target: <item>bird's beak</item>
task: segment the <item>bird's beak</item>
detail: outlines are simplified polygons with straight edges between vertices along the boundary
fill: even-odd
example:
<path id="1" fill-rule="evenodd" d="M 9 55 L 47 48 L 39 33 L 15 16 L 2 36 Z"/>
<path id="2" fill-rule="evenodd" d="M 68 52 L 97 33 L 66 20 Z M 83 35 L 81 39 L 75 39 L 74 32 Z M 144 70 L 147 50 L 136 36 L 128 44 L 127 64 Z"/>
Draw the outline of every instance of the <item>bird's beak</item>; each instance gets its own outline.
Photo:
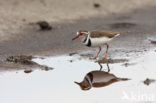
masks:
<path id="1" fill-rule="evenodd" d="M 74 40 L 78 38 L 80 36 L 78 35 L 76 36 L 71 40 Z"/>
<path id="2" fill-rule="evenodd" d="M 78 84 L 80 86 L 81 83 L 79 83 L 75 81 L 74 83 Z"/>

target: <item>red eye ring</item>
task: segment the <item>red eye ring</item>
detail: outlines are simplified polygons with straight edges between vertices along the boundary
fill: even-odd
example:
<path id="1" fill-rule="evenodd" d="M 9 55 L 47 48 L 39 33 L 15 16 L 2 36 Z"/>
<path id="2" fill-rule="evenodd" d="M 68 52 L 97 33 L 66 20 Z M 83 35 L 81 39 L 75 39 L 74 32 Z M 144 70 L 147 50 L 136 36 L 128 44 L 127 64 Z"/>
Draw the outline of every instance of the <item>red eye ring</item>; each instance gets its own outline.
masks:
<path id="1" fill-rule="evenodd" d="M 84 34 L 82 33 L 78 34 L 81 36 Z"/>

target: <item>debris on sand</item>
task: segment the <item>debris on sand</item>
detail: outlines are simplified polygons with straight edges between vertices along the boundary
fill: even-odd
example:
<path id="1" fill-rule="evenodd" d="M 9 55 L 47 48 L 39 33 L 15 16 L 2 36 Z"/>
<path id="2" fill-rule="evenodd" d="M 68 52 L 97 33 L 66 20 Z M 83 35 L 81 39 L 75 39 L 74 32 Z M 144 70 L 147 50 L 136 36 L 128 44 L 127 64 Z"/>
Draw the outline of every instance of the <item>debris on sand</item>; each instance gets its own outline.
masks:
<path id="1" fill-rule="evenodd" d="M 94 3 L 94 7 L 97 8 L 101 7 L 100 6 L 100 4 L 98 3 Z"/>
<path id="2" fill-rule="evenodd" d="M 51 27 L 48 22 L 44 21 L 40 21 L 36 23 L 40 26 L 40 30 L 51 30 L 52 29 L 52 25 Z"/>
<path id="3" fill-rule="evenodd" d="M 31 61 L 33 57 L 31 56 L 21 55 L 19 56 L 9 56 L 6 60 L 6 61 L 15 63 L 19 63 L 25 65 L 36 65 L 36 63 L 32 61 Z"/>
<path id="4" fill-rule="evenodd" d="M 110 24 L 110 27 L 113 29 L 126 28 L 130 28 L 136 26 L 136 24 L 132 23 L 124 22 L 120 22 L 122 23 L 116 23 Z"/>
<path id="5" fill-rule="evenodd" d="M 24 73 L 31 73 L 33 71 L 30 69 L 26 69 L 25 71 L 24 69 Z"/>
<path id="6" fill-rule="evenodd" d="M 105 63 L 112 63 L 110 64 L 117 63 L 128 62 L 128 60 L 126 59 L 101 59 L 103 60 L 99 60 L 95 62 L 102 63 L 104 64 Z"/>
<path id="7" fill-rule="evenodd" d="M 147 79 L 143 81 L 144 84 L 148 86 L 149 85 L 154 82 L 156 82 L 156 80 L 154 79 L 145 78 Z"/>
<path id="8" fill-rule="evenodd" d="M 78 54 L 77 52 L 73 52 L 68 54 L 70 55 L 68 56 L 72 56 Z"/>
<path id="9" fill-rule="evenodd" d="M 41 70 L 46 70 L 44 71 L 53 70 L 53 68 L 43 65 L 41 65 L 31 60 L 34 58 L 31 56 L 21 55 L 19 56 L 9 56 L 6 60 L 6 61 L 11 62 L 13 63 L 22 65 L 27 66 L 30 68 L 30 66 L 35 68 L 38 67 L 36 68 L 41 68 Z M 29 71 L 31 70 L 27 69 L 23 72 L 27 73 L 25 72 L 31 72 Z"/>

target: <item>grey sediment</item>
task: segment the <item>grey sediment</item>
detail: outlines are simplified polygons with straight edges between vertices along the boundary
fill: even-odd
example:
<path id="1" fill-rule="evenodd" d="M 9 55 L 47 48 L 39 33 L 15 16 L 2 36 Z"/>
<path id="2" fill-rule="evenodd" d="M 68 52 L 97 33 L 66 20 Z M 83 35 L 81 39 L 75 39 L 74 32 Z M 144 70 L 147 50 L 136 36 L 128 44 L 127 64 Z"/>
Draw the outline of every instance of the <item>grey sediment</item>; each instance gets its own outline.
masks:
<path id="1" fill-rule="evenodd" d="M 91 17 L 87 19 L 81 19 L 77 20 L 76 19 L 74 23 L 63 22 L 65 23 L 50 23 L 54 28 L 53 30 L 47 31 L 40 31 L 35 27 L 31 25 L 27 25 L 27 24 L 22 28 L 21 29 L 19 33 L 15 34 L 13 38 L 9 40 L 1 42 L 0 45 L 0 55 L 6 55 L 27 54 L 25 53 L 32 54 L 38 54 L 47 53 L 51 55 L 55 55 L 64 53 L 68 53 L 79 50 L 88 50 L 90 49 L 86 47 L 81 44 L 79 40 L 73 41 L 71 40 L 72 38 L 79 29 L 96 30 L 94 29 L 104 30 L 128 32 L 124 35 L 122 35 L 118 38 L 117 38 L 112 42 L 110 43 L 111 47 L 110 51 L 113 50 L 123 49 L 123 51 L 140 50 L 147 49 L 151 46 L 146 42 L 143 41 L 149 36 L 153 36 L 155 31 L 154 26 L 156 23 L 154 20 L 155 14 L 152 12 L 155 10 L 155 6 L 150 8 L 146 8 L 131 12 L 123 14 L 112 14 L 108 16 L 103 16 Z M 115 28 L 110 26 L 110 24 L 117 24 L 115 23 L 120 23 L 119 27 Z M 121 26 L 122 23 L 129 23 L 134 25 L 124 27 L 125 24 Z M 152 18 L 150 19 L 147 18 Z"/>

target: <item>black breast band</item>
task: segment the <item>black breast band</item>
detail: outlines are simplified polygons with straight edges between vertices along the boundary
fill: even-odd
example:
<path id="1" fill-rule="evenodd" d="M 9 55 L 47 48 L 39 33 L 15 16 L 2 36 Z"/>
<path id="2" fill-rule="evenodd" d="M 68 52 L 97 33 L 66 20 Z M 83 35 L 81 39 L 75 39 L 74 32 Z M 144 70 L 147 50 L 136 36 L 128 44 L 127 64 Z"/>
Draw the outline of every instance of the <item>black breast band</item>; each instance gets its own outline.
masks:
<path id="1" fill-rule="evenodd" d="M 89 47 L 91 46 L 91 40 L 89 39 L 87 44 L 85 45 Z"/>

